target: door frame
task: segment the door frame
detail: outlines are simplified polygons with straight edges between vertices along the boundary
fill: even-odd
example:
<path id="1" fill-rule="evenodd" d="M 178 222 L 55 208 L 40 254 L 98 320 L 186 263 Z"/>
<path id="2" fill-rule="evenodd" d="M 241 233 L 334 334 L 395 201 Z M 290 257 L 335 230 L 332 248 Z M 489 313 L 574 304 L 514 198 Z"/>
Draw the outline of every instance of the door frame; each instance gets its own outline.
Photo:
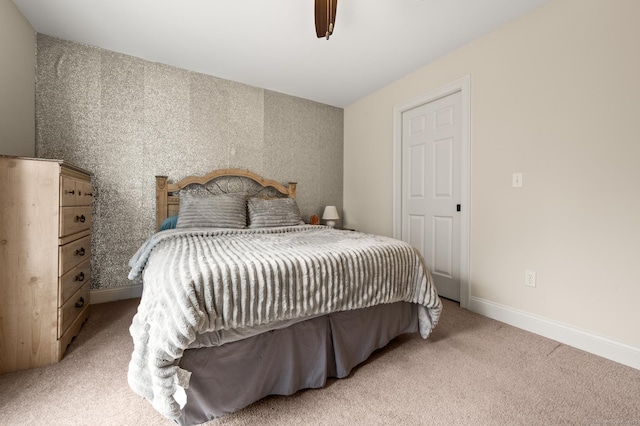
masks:
<path id="1" fill-rule="evenodd" d="M 393 138 L 393 238 L 402 239 L 402 129 L 402 114 L 407 111 L 457 92 L 461 92 L 462 115 L 461 126 L 461 190 L 460 194 L 462 207 L 460 221 L 460 307 L 468 309 L 470 294 L 470 224 L 471 212 L 470 179 L 471 175 L 470 116 L 470 89 L 471 83 L 470 74 L 402 104 L 394 107 Z"/>

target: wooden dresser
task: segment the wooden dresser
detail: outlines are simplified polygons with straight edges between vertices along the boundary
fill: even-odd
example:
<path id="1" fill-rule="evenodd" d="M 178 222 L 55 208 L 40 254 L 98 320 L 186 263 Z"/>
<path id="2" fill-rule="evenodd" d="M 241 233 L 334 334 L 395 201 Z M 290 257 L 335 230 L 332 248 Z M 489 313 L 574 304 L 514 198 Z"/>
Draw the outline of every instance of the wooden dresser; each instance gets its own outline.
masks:
<path id="1" fill-rule="evenodd" d="M 89 313 L 89 291 L 91 279 L 91 245 L 92 199 L 91 174 L 64 161 L 0 156 L 0 374 L 54 363 L 61 360 L 69 343 L 79 332 Z"/>

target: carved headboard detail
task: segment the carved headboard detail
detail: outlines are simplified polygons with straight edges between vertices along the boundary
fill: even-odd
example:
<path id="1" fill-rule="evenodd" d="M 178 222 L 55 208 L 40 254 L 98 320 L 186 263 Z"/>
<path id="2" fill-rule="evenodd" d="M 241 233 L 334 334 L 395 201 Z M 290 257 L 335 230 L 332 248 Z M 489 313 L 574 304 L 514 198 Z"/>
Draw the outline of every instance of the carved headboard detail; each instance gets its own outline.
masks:
<path id="1" fill-rule="evenodd" d="M 248 170 L 238 169 L 219 169 L 202 176 L 192 176 L 186 177 L 176 183 L 168 183 L 167 176 L 156 176 L 156 230 L 159 230 L 163 221 L 170 216 L 177 215 L 179 211 L 179 192 L 184 191 L 192 193 L 208 193 L 213 194 L 236 193 L 244 193 L 251 197 L 259 197 L 268 198 L 285 197 L 296 198 L 296 182 L 289 182 L 288 186 L 284 186 L 276 181 L 264 178 Z"/>

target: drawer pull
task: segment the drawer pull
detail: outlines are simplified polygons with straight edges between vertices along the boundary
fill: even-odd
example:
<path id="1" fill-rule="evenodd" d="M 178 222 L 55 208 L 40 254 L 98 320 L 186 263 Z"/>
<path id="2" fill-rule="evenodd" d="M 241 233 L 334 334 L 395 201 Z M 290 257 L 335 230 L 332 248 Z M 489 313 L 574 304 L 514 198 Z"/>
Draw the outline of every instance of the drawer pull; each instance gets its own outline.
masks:
<path id="1" fill-rule="evenodd" d="M 77 256 L 84 256 L 85 252 L 84 246 L 83 248 L 82 246 L 79 250 L 75 250 L 74 254 Z"/>
<path id="2" fill-rule="evenodd" d="M 81 273 L 76 276 L 74 281 L 80 281 L 80 282 L 84 281 L 84 279 L 85 277 L 83 272 L 79 272 Z"/>
<path id="3" fill-rule="evenodd" d="M 84 223 L 86 219 L 84 215 L 77 216 L 76 214 L 74 221 L 76 222 L 80 222 Z"/>
<path id="4" fill-rule="evenodd" d="M 93 196 L 93 193 L 85 193 L 85 196 Z"/>
<path id="5" fill-rule="evenodd" d="M 84 302 L 85 302 L 83 297 L 80 297 L 78 301 L 75 303 L 75 307 L 78 308 L 82 308 L 84 306 Z"/>
<path id="6" fill-rule="evenodd" d="M 73 194 L 71 195 L 75 194 L 75 190 L 70 190 L 72 191 L 65 191 L 65 194 Z"/>

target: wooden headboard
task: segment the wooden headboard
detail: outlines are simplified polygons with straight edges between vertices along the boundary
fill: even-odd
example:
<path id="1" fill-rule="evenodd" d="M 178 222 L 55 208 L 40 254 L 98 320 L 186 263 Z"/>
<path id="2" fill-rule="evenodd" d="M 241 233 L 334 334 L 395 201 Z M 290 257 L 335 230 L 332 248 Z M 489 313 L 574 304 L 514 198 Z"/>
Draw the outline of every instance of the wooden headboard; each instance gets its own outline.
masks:
<path id="1" fill-rule="evenodd" d="M 167 176 L 156 176 L 156 230 L 160 229 L 162 223 L 166 218 L 179 214 L 179 197 L 178 192 L 186 188 L 190 185 L 202 188 L 204 192 L 217 193 L 233 193 L 244 192 L 249 196 L 284 197 L 296 198 L 296 182 L 289 182 L 287 187 L 273 180 L 266 179 L 248 170 L 236 169 L 219 169 L 202 176 L 188 176 L 176 183 L 167 183 Z"/>

